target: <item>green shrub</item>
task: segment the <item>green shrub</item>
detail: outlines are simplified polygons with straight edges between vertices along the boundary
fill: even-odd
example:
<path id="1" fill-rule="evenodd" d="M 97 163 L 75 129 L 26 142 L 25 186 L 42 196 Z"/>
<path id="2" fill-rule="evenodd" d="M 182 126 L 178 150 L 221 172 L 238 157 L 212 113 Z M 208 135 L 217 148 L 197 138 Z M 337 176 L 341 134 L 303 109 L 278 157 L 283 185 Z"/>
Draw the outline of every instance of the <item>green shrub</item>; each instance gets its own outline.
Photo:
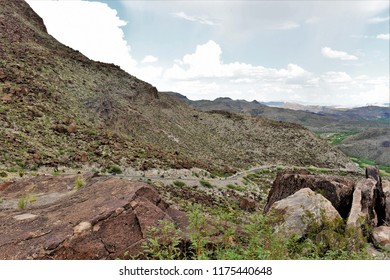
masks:
<path id="1" fill-rule="evenodd" d="M 146 232 L 146 242 L 144 242 L 142 246 L 144 250 L 143 254 L 143 258 L 151 260 L 174 260 L 182 258 L 182 251 L 180 247 L 181 239 L 180 237 L 181 235 L 180 231 L 176 229 L 174 223 L 166 220 L 162 220 L 157 227 L 149 227 Z"/>
<path id="2" fill-rule="evenodd" d="M 75 183 L 74 190 L 78 190 L 86 184 L 85 180 L 84 179 L 80 177 L 76 177 L 75 179 Z"/>
<path id="3" fill-rule="evenodd" d="M 204 187 L 211 188 L 215 187 L 208 181 L 203 179 L 202 179 L 198 182 Z"/>
<path id="4" fill-rule="evenodd" d="M 173 183 L 175 186 L 180 187 L 184 187 L 186 185 L 183 181 L 177 180 L 176 179 Z"/>
<path id="5" fill-rule="evenodd" d="M 186 231 L 190 242 L 189 246 L 183 245 L 182 233 L 170 222 L 162 221 L 158 227 L 152 227 L 147 230 L 147 238 L 144 247 L 144 255 L 139 256 L 149 259 L 170 260 L 174 259 L 217 260 L 226 259 L 230 260 L 295 259 L 365 259 L 369 258 L 365 248 L 367 241 L 360 230 L 347 227 L 342 219 L 328 220 L 322 216 L 322 223 L 314 219 L 312 214 L 308 213 L 304 218 L 310 221 L 307 233 L 299 238 L 294 235 L 287 239 L 279 235 L 275 230 L 275 225 L 280 223 L 280 217 L 271 215 L 265 216 L 259 213 L 241 215 L 239 211 L 232 211 L 222 208 L 212 209 L 196 204 L 190 206 L 188 210 L 189 225 Z"/>
<path id="6" fill-rule="evenodd" d="M 369 258 L 365 248 L 367 241 L 360 230 L 353 227 L 348 227 L 341 218 L 332 220 L 325 217 L 322 213 L 320 221 L 315 220 L 310 212 L 303 218 L 306 219 L 309 226 L 305 238 L 298 239 L 293 235 L 287 242 L 290 257 L 298 259 L 329 259 L 333 260 L 342 259 L 365 259 Z"/>
<path id="7" fill-rule="evenodd" d="M 0 177 L 6 177 L 9 175 L 5 172 L 4 171 L 0 172 Z"/>
<path id="8" fill-rule="evenodd" d="M 29 195 L 24 195 L 18 199 L 18 208 L 23 210 L 23 209 L 27 208 L 28 204 L 29 204 L 36 201 L 37 200 L 37 196 L 34 194 L 27 194 Z"/>
<path id="9" fill-rule="evenodd" d="M 114 166 L 110 166 L 107 170 L 107 172 L 113 174 L 113 175 L 118 174 L 122 174 L 122 171 L 120 167 L 116 165 L 112 165 Z"/>
<path id="10" fill-rule="evenodd" d="M 225 186 L 227 187 L 227 188 L 239 191 L 245 191 L 245 188 L 242 187 L 237 185 L 231 184 L 229 184 Z"/>
<path id="11" fill-rule="evenodd" d="M 28 203 L 26 198 L 27 197 L 23 196 L 19 198 L 18 201 L 18 208 L 20 209 L 24 209 L 26 208 Z"/>

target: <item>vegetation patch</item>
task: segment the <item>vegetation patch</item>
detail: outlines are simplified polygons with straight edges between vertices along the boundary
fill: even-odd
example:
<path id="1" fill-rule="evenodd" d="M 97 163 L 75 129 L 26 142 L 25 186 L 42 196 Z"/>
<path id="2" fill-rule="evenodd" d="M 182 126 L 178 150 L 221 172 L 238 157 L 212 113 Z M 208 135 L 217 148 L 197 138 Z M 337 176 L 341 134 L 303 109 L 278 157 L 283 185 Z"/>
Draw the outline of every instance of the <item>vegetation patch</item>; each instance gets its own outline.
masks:
<path id="1" fill-rule="evenodd" d="M 350 130 L 352 131 L 348 131 L 333 133 L 328 133 L 326 134 L 326 138 L 329 143 L 333 145 L 338 145 L 340 144 L 348 137 L 359 133 L 359 131 L 355 130 Z"/>
<path id="2" fill-rule="evenodd" d="M 117 174 L 121 174 L 123 173 L 120 167 L 116 165 L 114 165 L 110 166 L 107 170 L 107 172 L 114 175 Z"/>
<path id="3" fill-rule="evenodd" d="M 231 184 L 227 184 L 226 187 L 230 189 L 232 189 L 238 191 L 245 191 L 245 188 L 237 185 Z"/>
<path id="4" fill-rule="evenodd" d="M 175 186 L 180 187 L 184 187 L 186 185 L 183 181 L 177 180 L 176 179 L 173 183 Z"/>
<path id="5" fill-rule="evenodd" d="M 84 179 L 80 177 L 76 177 L 75 179 L 75 183 L 74 190 L 78 190 L 83 187 L 86 183 Z"/>
<path id="6" fill-rule="evenodd" d="M 151 227 L 148 231 L 148 235 L 144 247 L 144 254 L 138 258 L 166 260 L 180 259 L 199 260 L 237 260 L 270 259 L 274 260 L 285 259 L 369 259 L 365 246 L 366 240 L 359 231 L 345 226 L 345 222 L 341 219 L 334 221 L 323 219 L 322 223 L 312 222 L 307 234 L 301 238 L 294 236 L 287 238 L 282 237 L 274 230 L 275 217 L 255 213 L 245 217 L 236 215 L 231 212 L 220 210 L 213 212 L 212 217 L 199 205 L 195 204 L 189 212 L 189 218 L 190 224 L 186 230 L 189 234 L 189 244 L 184 241 L 182 232 L 175 228 L 174 224 L 165 221 L 158 227 Z M 241 231 L 237 231 L 237 224 L 240 224 Z"/>
<path id="7" fill-rule="evenodd" d="M 375 161 L 359 157 L 355 156 L 350 158 L 352 159 L 351 160 L 355 162 L 359 167 L 364 169 L 365 168 L 368 166 L 377 166 L 380 171 L 380 175 L 383 176 L 390 176 L 390 166 L 377 164 Z"/>
<path id="8" fill-rule="evenodd" d="M 208 181 L 203 179 L 202 179 L 198 182 L 204 187 L 211 188 L 215 187 Z"/>
<path id="9" fill-rule="evenodd" d="M 24 195 L 18 199 L 18 208 L 22 210 L 26 208 L 27 208 L 28 205 L 36 201 L 37 200 L 37 196 L 34 194 L 26 194 L 28 195 Z"/>

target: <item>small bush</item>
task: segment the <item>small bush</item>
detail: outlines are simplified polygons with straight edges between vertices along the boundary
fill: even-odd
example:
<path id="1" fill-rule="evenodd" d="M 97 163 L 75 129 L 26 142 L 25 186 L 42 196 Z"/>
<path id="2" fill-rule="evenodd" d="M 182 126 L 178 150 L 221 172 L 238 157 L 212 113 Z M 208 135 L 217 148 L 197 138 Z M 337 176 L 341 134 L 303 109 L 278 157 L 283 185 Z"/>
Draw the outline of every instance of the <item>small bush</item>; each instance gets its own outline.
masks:
<path id="1" fill-rule="evenodd" d="M 149 227 L 146 232 L 146 242 L 143 243 L 144 254 L 144 258 L 151 260 L 173 260 L 182 259 L 181 255 L 184 254 L 183 253 L 180 247 L 181 241 L 181 234 L 179 230 L 175 228 L 175 224 L 169 221 L 161 220 L 158 227 Z"/>
<path id="2" fill-rule="evenodd" d="M 5 172 L 4 171 L 0 172 L 0 177 L 6 177 L 9 175 Z"/>
<path id="3" fill-rule="evenodd" d="M 173 183 L 175 186 L 180 187 L 184 187 L 186 185 L 183 181 L 177 180 L 176 179 Z"/>
<path id="4" fill-rule="evenodd" d="M 208 181 L 203 179 L 198 182 L 204 187 L 211 188 L 215 187 Z"/>
<path id="5" fill-rule="evenodd" d="M 239 191 L 245 191 L 245 188 L 242 187 L 237 185 L 231 184 L 229 184 L 225 186 L 227 187 L 227 188 Z"/>
<path id="6" fill-rule="evenodd" d="M 86 184 L 85 180 L 83 178 L 77 177 L 75 179 L 75 184 L 74 189 L 77 190 L 78 190 Z"/>
<path id="7" fill-rule="evenodd" d="M 23 210 L 23 209 L 27 208 L 28 204 L 29 204 L 36 201 L 37 200 L 37 196 L 33 194 L 27 194 L 29 195 L 24 195 L 18 199 L 18 208 Z"/>
<path id="8" fill-rule="evenodd" d="M 122 174 L 122 171 L 120 167 L 116 165 L 112 165 L 114 166 L 110 166 L 107 171 L 109 173 L 114 174 L 112 175 L 118 174 Z"/>

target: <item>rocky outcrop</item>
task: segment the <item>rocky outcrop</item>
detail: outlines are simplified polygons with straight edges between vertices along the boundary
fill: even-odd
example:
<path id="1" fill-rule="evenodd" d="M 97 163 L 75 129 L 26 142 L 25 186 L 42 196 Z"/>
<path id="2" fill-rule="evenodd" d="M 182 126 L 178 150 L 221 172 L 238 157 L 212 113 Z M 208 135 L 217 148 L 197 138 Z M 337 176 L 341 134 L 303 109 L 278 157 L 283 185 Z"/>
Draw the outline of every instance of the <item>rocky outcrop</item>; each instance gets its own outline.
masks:
<path id="1" fill-rule="evenodd" d="M 140 251 L 148 226 L 159 226 L 159 221 L 166 220 L 174 222 L 177 227 L 186 227 L 187 223 L 186 216 L 181 212 L 171 208 L 162 201 L 158 193 L 150 186 L 145 184 L 112 177 L 94 177 L 90 175 L 85 175 L 77 180 L 84 182 L 78 190 L 75 189 L 76 176 L 40 176 L 8 185 L 3 188 L 0 195 L 3 201 L 0 211 L 0 259 L 108 259 L 123 258 L 125 254 L 134 255 Z M 22 193 L 27 197 L 34 197 L 34 200 L 28 201 L 25 210 L 18 209 L 17 203 L 20 199 Z"/>
<path id="2" fill-rule="evenodd" d="M 309 188 L 314 191 L 322 194 L 327 199 L 328 199 L 337 210 L 343 218 L 347 218 L 352 202 L 352 196 L 354 188 L 354 182 L 347 178 L 335 176 L 314 175 L 305 170 L 293 171 L 292 170 L 279 173 L 273 184 L 268 196 L 267 203 L 263 212 L 267 213 L 271 207 L 275 202 L 285 198 L 304 188 Z"/>
<path id="3" fill-rule="evenodd" d="M 306 232 L 309 226 L 314 222 L 321 224 L 324 219 L 332 220 L 341 218 L 337 211 L 328 200 L 321 195 L 312 191 L 310 188 L 303 188 L 292 195 L 278 201 L 273 204 L 269 211 L 270 215 L 274 215 L 279 221 L 276 229 L 278 233 L 287 238 L 295 234 L 298 238 L 303 236 Z"/>
<path id="4" fill-rule="evenodd" d="M 353 201 L 350 213 L 347 221 L 347 225 L 355 227 L 360 228 L 366 225 L 375 226 L 378 224 L 378 217 L 375 210 L 375 204 L 377 200 L 376 181 L 370 178 L 371 179 L 362 179 L 357 182 L 353 195 Z"/>
<path id="5" fill-rule="evenodd" d="M 385 214 L 385 223 L 389 225 L 390 225 L 390 181 L 384 180 L 382 182 L 382 187 L 384 196 Z"/>
<path id="6" fill-rule="evenodd" d="M 390 227 L 388 226 L 381 226 L 373 229 L 372 234 L 372 238 L 374 245 L 378 247 L 382 247 L 388 250 L 390 250 Z"/>
<path id="7" fill-rule="evenodd" d="M 375 207 L 375 211 L 378 217 L 377 216 L 378 221 L 378 225 L 382 225 L 385 222 L 386 218 L 386 213 L 385 206 L 386 202 L 385 199 L 385 195 L 383 191 L 382 182 L 382 178 L 380 177 L 380 173 L 378 167 L 374 166 L 368 166 L 365 171 L 366 177 L 375 180 L 376 184 L 375 193 L 376 191 L 375 198 L 376 196 Z"/>

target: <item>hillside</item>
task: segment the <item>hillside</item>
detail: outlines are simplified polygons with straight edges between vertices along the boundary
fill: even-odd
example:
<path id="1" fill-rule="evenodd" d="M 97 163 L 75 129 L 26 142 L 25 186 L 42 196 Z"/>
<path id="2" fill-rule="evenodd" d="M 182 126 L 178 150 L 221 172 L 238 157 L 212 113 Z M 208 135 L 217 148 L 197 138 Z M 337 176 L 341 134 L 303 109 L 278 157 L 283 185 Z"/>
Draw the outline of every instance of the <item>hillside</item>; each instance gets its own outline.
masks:
<path id="1" fill-rule="evenodd" d="M 93 165 L 99 168 L 108 168 L 113 165 L 129 166 L 144 170 L 151 168 L 189 168 L 195 166 L 209 170 L 228 172 L 258 164 L 308 165 L 334 167 L 343 166 L 349 161 L 344 155 L 331 147 L 308 130 L 298 125 L 267 120 L 262 118 L 216 112 L 200 112 L 166 94 L 158 93 L 156 88 L 123 71 L 118 66 L 91 61 L 82 54 L 63 45 L 48 34 L 41 18 L 34 13 L 24 1 L 11 1 L 0 0 L 0 32 L 1 36 L 0 65 L 0 144 L 1 148 L 0 163 L 7 167 L 35 168 L 42 166 L 72 166 Z"/>
<path id="2" fill-rule="evenodd" d="M 359 158 L 370 159 L 374 158 L 376 163 L 384 165 L 390 166 L 390 129 L 368 129 L 362 132 L 348 137 L 337 146 L 344 152 Z"/>
<path id="3" fill-rule="evenodd" d="M 270 107 L 256 101 L 249 102 L 244 100 L 233 100 L 229 98 L 218 98 L 212 101 L 208 100 L 203 100 L 193 101 L 178 93 L 168 92 L 167 94 L 171 95 L 192 107 L 204 111 L 212 111 L 219 110 L 236 113 L 240 113 L 253 116 L 259 116 L 278 121 L 283 121 L 295 123 L 302 125 L 311 130 L 338 147 L 348 156 L 371 160 L 371 164 L 380 164 L 390 166 L 389 152 L 385 142 L 390 139 L 390 108 L 384 107 L 371 106 L 349 109 L 338 109 L 321 106 L 316 106 L 317 112 L 312 112 L 305 110 L 288 109 L 284 108 Z M 303 109 L 306 106 L 296 107 Z M 346 136 L 356 135 L 353 137 Z"/>

